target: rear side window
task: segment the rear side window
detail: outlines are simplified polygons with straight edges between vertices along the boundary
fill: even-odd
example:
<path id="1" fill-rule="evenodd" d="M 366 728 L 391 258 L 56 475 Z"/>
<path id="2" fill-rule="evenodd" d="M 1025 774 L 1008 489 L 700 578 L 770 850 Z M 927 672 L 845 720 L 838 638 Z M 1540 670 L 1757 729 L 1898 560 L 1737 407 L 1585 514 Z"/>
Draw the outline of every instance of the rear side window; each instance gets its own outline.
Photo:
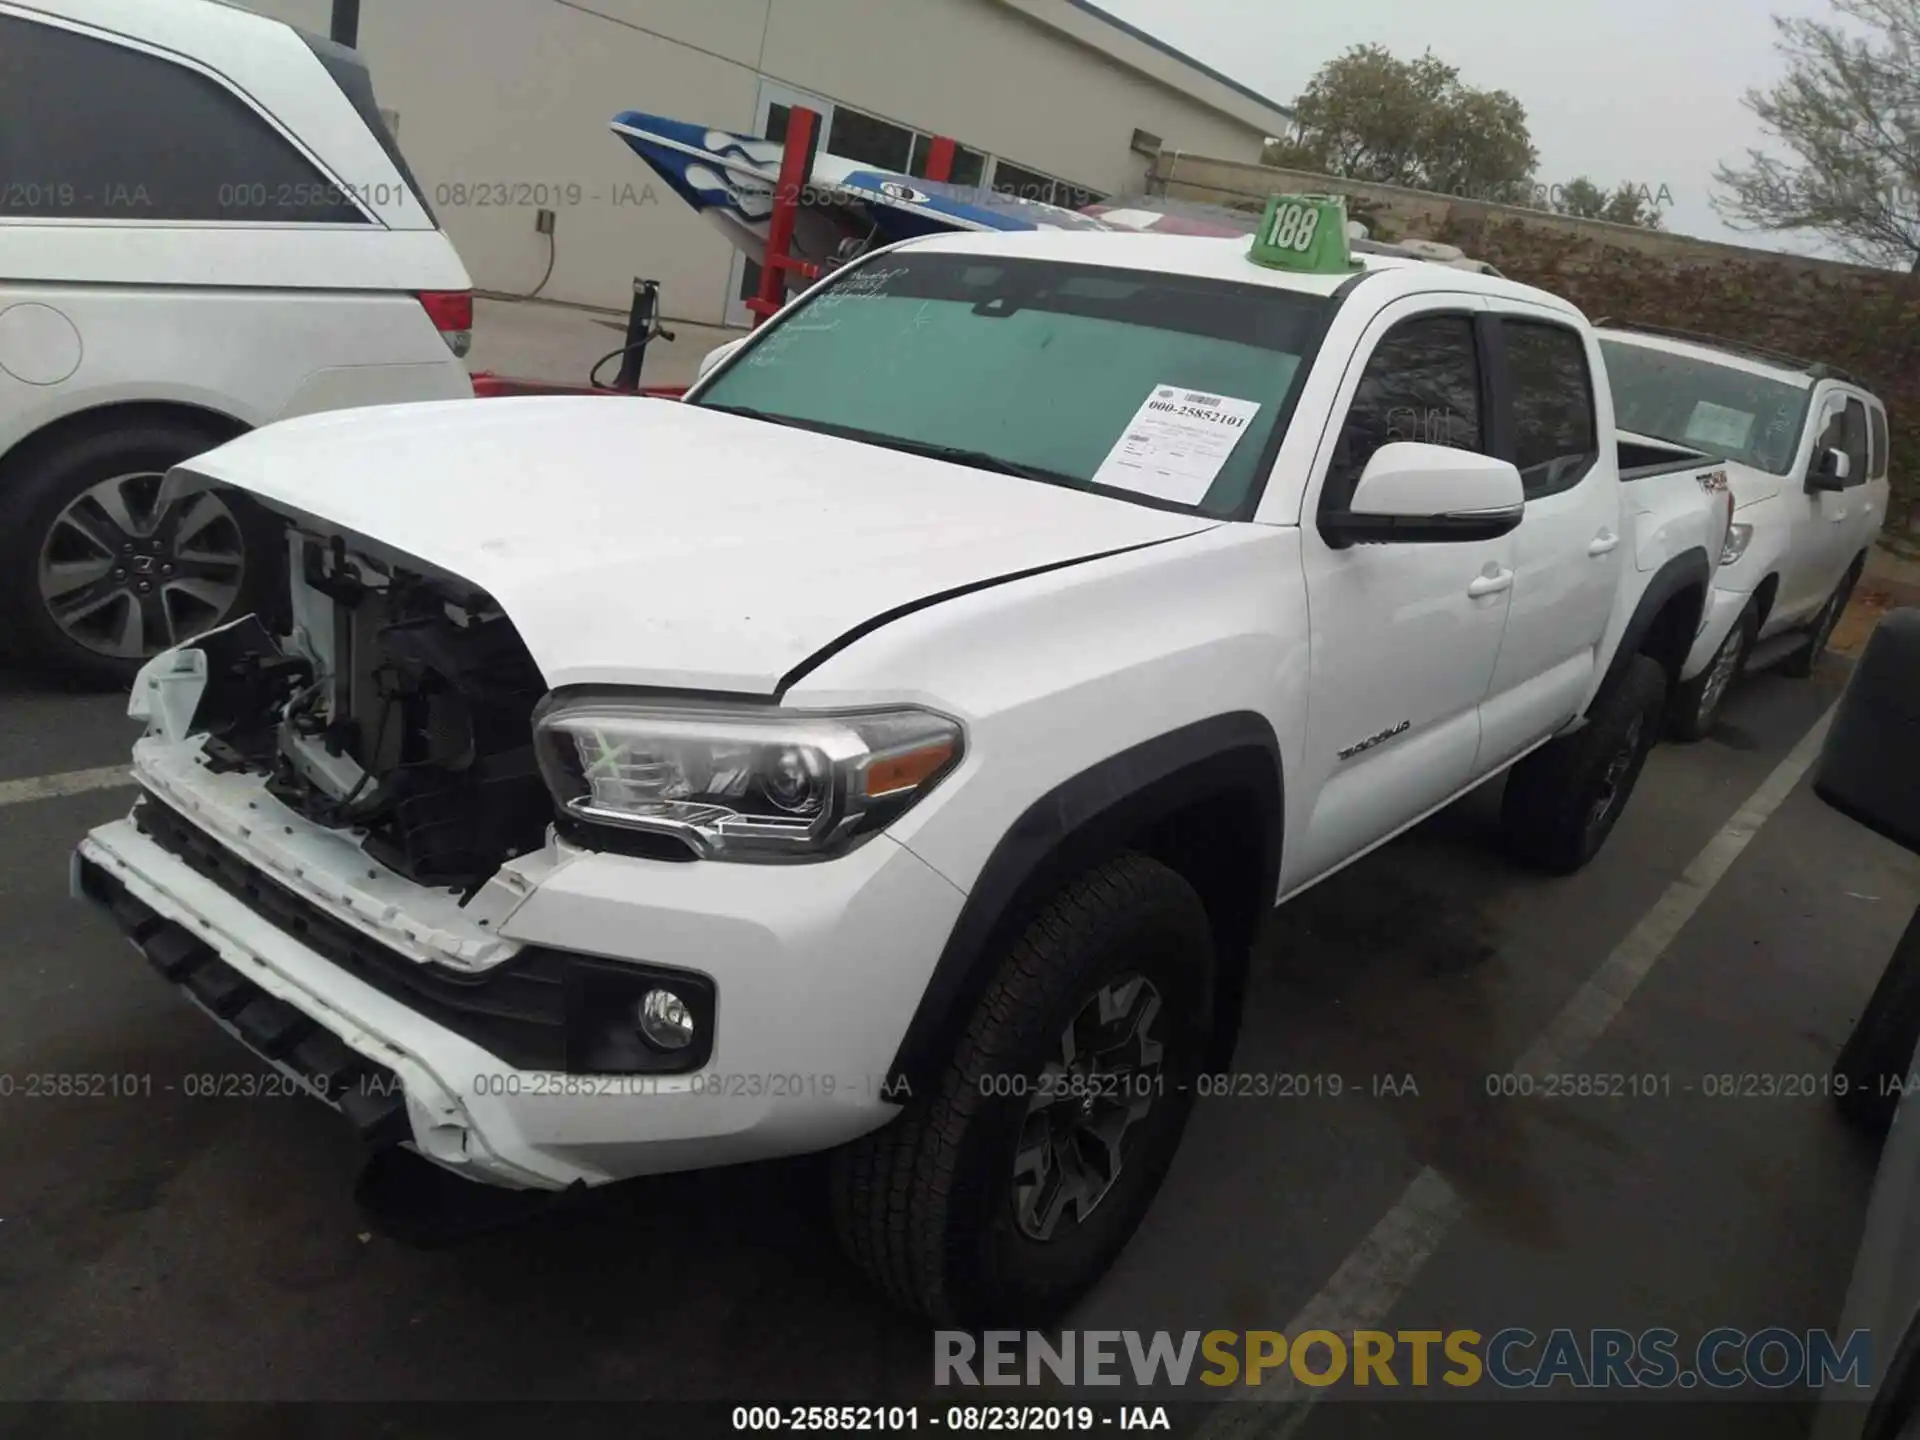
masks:
<path id="1" fill-rule="evenodd" d="M 1529 499 L 1554 494 L 1578 484 L 1599 457 L 1592 382 L 1585 346 L 1579 334 L 1563 326 L 1507 318 L 1500 322 L 1504 338 L 1507 386 L 1511 403 L 1514 457 Z"/>
<path id="2" fill-rule="evenodd" d="M 1887 419 L 1884 411 L 1877 405 L 1868 406 L 1871 446 L 1871 460 L 1868 477 L 1876 480 L 1885 478 L 1889 469 L 1889 436 Z"/>
<path id="3" fill-rule="evenodd" d="M 0 14 L 0 216 L 167 221 L 370 223 L 367 216 L 272 126 L 223 84 L 186 66 L 109 41 Z"/>
<path id="4" fill-rule="evenodd" d="M 1430 315 L 1404 321 L 1388 332 L 1371 355 L 1344 421 L 1323 490 L 1323 508 L 1346 509 L 1358 479 L 1377 448 L 1392 442 L 1426 442 L 1477 451 L 1484 450 L 1480 395 L 1480 373 L 1472 321 L 1465 315 Z"/>

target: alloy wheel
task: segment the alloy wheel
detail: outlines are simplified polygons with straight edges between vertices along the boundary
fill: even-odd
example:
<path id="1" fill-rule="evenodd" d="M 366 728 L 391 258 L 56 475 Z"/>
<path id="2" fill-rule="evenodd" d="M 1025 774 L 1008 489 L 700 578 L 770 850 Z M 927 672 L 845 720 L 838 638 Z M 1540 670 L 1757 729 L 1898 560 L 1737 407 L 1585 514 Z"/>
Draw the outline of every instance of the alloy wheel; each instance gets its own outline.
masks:
<path id="1" fill-rule="evenodd" d="M 40 549 L 38 591 L 48 614 L 71 640 L 94 653 L 121 659 L 140 659 L 187 639 L 224 619 L 240 595 L 245 577 L 245 549 L 239 523 L 224 501 L 206 491 L 164 502 L 159 498 L 164 477 L 160 472 L 134 472 L 98 482 L 69 503 L 54 520 Z"/>
<path id="2" fill-rule="evenodd" d="M 1609 761 L 1601 779 L 1600 791 L 1590 810 L 1587 824 L 1590 831 L 1604 821 L 1620 799 L 1626 779 L 1638 755 L 1644 730 L 1644 716 L 1635 715 L 1627 730 L 1621 747 Z"/>
<path id="3" fill-rule="evenodd" d="M 1700 700 L 1699 718 L 1702 729 L 1710 721 L 1743 662 L 1747 646 L 1745 624 L 1741 623 L 1736 625 L 1716 657 Z"/>
<path id="4" fill-rule="evenodd" d="M 1128 973 L 1108 981 L 1084 1004 L 1060 1035 L 1057 1057 L 1046 1062 L 1032 1089 L 1014 1161 L 1013 1194 L 1017 1227 L 1031 1240 L 1050 1241 L 1064 1220 L 1083 1224 L 1114 1186 L 1124 1166 L 1126 1133 L 1149 1112 L 1161 1092 L 1164 1047 L 1153 1032 L 1162 1010 L 1161 992 L 1143 976 Z"/>

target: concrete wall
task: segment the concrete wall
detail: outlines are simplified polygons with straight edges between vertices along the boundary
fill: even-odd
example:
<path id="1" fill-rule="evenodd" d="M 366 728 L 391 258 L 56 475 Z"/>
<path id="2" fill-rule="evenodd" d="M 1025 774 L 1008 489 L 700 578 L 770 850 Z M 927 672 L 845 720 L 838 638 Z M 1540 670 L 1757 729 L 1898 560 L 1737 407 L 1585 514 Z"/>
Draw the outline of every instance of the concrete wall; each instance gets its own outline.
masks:
<path id="1" fill-rule="evenodd" d="M 557 214 L 554 270 L 542 297 L 625 310 L 635 274 L 659 279 L 668 315 L 712 324 L 723 318 L 734 251 L 677 199 L 605 128 L 612 115 L 630 107 L 742 131 L 753 129 L 761 76 L 1101 191 L 1139 189 L 1149 162 L 1128 149 L 1136 127 L 1179 146 L 1256 159 L 1267 128 L 1243 117 L 1257 106 L 1198 73 L 1193 86 L 1242 112 L 1239 119 L 1080 43 L 1063 26 L 1101 23 L 1070 7 L 1068 18 L 1029 15 L 1059 0 L 492 0 L 465 6 L 442 0 L 363 0 L 360 39 L 382 106 L 398 113 L 400 144 L 480 288 L 516 295 L 533 289 L 545 268 L 549 242 L 534 229 L 534 206 L 481 205 L 483 185 L 546 186 Z M 246 0 L 248 7 L 325 35 L 331 0 Z M 1113 31 L 1115 47 L 1133 46 L 1159 70 L 1174 62 Z M 552 196 L 578 185 L 578 203 Z"/>
<path id="2" fill-rule="evenodd" d="M 1711 334 L 1828 362 L 1855 373 L 1887 404 L 1889 414 L 1894 508 L 1890 529 L 1920 529 L 1920 277 L 1447 196 L 1191 155 L 1167 155 L 1156 161 L 1154 187 L 1169 196 L 1252 207 L 1275 192 L 1334 191 L 1348 195 L 1350 214 L 1366 222 L 1377 239 L 1428 238 L 1455 244 L 1515 279 L 1564 295 L 1593 317 L 1608 316 Z"/>

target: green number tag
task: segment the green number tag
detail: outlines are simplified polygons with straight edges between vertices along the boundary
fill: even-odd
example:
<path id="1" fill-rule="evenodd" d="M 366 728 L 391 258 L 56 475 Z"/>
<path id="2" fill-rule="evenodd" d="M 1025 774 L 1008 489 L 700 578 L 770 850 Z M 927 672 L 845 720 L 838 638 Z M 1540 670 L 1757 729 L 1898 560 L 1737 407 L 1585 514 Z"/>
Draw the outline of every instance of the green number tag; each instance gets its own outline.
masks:
<path id="1" fill-rule="evenodd" d="M 1253 262 L 1269 267 L 1316 273 L 1344 273 L 1356 267 L 1349 250 L 1344 197 L 1337 196 L 1281 195 L 1271 198 L 1249 252 Z"/>

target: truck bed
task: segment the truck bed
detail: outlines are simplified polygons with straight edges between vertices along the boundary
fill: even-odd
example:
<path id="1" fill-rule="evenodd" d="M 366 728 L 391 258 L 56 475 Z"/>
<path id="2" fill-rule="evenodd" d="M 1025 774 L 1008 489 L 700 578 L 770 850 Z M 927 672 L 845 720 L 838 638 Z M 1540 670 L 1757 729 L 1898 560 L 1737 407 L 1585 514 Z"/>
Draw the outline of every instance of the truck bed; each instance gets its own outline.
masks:
<path id="1" fill-rule="evenodd" d="M 1721 463 L 1717 457 L 1668 442 L 1625 432 L 1618 432 L 1617 455 L 1621 481 L 1628 482 L 1689 469 L 1704 468 Z"/>

